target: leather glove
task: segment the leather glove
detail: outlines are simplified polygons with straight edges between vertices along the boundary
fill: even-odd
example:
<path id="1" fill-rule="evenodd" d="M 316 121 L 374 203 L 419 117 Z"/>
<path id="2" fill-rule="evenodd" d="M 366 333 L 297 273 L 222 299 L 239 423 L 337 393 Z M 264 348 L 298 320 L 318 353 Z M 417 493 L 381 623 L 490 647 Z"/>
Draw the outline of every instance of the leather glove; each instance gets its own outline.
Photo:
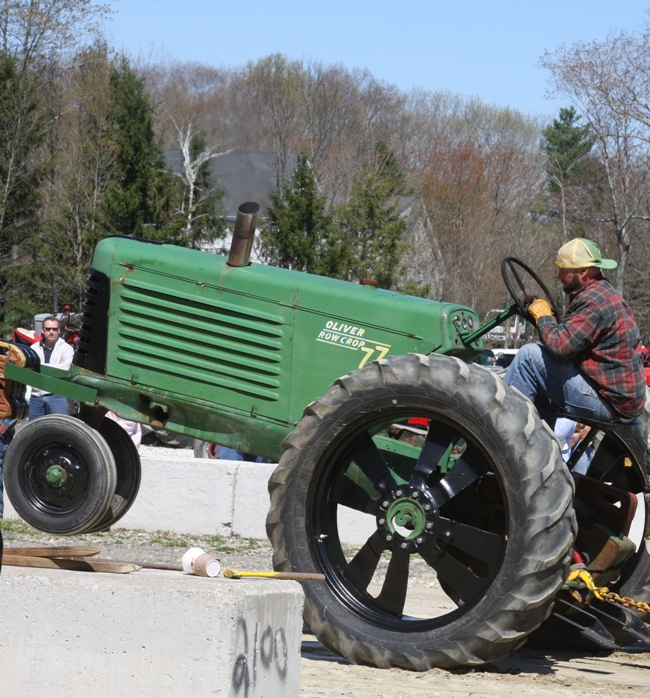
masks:
<path id="1" fill-rule="evenodd" d="M 553 312 L 550 303 L 544 299 L 534 299 L 527 309 L 529 313 L 532 317 L 536 325 L 537 325 L 539 318 L 543 316 L 552 316 Z"/>

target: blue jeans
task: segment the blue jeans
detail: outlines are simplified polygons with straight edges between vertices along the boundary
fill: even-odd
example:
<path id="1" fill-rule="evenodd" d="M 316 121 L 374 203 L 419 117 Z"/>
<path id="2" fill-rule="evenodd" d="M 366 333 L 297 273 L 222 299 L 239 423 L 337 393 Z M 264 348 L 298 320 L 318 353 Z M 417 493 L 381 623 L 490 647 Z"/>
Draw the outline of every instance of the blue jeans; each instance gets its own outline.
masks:
<path id="1" fill-rule="evenodd" d="M 219 445 L 218 447 L 216 459 L 220 459 L 234 461 L 243 461 L 259 463 L 271 463 L 271 460 L 258 456 L 257 457 L 232 448 Z"/>
<path id="2" fill-rule="evenodd" d="M 543 344 L 526 344 L 519 350 L 507 371 L 504 379 L 505 383 L 519 390 L 532 401 L 542 418 L 549 419 L 560 410 L 575 417 L 577 421 L 584 417 L 606 422 L 613 421 L 611 413 L 594 389 L 579 372 L 571 360 L 556 358 Z"/>
<path id="3" fill-rule="evenodd" d="M 67 401 L 65 397 L 56 395 L 34 396 L 32 395 L 29 402 L 29 413 L 28 417 L 29 421 L 48 414 L 67 414 Z"/>

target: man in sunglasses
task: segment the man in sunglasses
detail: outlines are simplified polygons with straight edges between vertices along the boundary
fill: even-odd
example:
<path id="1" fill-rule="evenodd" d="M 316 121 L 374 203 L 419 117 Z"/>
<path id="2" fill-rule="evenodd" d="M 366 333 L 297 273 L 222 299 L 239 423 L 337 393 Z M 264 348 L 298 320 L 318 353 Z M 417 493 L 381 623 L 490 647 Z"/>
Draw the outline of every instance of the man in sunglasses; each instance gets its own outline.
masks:
<path id="1" fill-rule="evenodd" d="M 550 419 L 560 410 L 575 417 L 577 422 L 582 417 L 608 422 L 633 419 L 642 413 L 645 401 L 645 379 L 642 362 L 642 346 L 640 333 L 629 305 L 603 275 L 602 270 L 617 268 L 617 261 L 602 258 L 599 247 L 592 241 L 577 237 L 561 247 L 556 257 L 557 277 L 571 299 L 565 316 L 561 321 L 554 317 L 549 301 L 536 298 L 527 309 L 538 326 L 541 343 L 526 345 L 520 349 L 505 376 L 506 383 L 517 388 L 533 402 L 543 418 Z"/>
<path id="2" fill-rule="evenodd" d="M 63 370 L 68 370 L 71 364 L 74 353 L 73 347 L 61 338 L 61 329 L 59 320 L 53 316 L 49 316 L 42 322 L 42 340 L 32 347 L 39 356 L 42 364 L 47 364 Z M 48 414 L 67 414 L 67 402 L 66 398 L 36 388 L 32 388 L 29 404 L 29 420 Z"/>

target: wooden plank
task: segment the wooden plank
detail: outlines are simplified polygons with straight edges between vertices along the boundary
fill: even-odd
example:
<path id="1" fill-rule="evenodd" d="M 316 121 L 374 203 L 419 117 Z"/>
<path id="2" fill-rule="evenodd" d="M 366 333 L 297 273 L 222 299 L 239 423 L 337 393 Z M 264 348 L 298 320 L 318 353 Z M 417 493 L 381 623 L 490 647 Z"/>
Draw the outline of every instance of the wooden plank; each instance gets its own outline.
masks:
<path id="1" fill-rule="evenodd" d="M 45 546 L 41 547 L 4 547 L 4 554 L 12 556 L 45 557 L 88 557 L 96 555 L 100 552 L 100 548 L 93 546 Z"/>
<path id="2" fill-rule="evenodd" d="M 140 568 L 161 570 L 168 571 L 183 571 L 183 567 L 180 565 L 170 565 L 155 563 L 144 562 L 140 561 L 134 562 L 129 561 L 107 560 L 98 558 L 94 558 L 94 561 L 101 562 L 111 562 L 117 564 L 128 564 L 135 565 Z M 70 558 L 74 560 L 78 558 Z"/>
<path id="3" fill-rule="evenodd" d="M 39 568 L 61 569 L 70 570 L 115 573 L 129 573 L 141 569 L 141 566 L 131 563 L 123 563 L 104 560 L 97 560 L 92 558 L 80 559 L 51 558 L 43 557 L 32 557 L 19 555 L 15 556 L 9 555 L 5 553 L 2 559 L 3 565 Z"/>

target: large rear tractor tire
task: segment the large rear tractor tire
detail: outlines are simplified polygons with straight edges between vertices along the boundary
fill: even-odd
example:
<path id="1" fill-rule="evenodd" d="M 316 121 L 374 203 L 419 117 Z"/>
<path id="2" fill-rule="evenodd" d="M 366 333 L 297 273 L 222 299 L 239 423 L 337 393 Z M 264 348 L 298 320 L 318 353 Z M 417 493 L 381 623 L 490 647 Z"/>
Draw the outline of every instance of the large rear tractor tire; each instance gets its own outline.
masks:
<path id="1" fill-rule="evenodd" d="M 28 523 L 41 531 L 61 535 L 70 535 L 92 531 L 106 516 L 116 491 L 117 479 L 116 465 L 110 449 L 103 437 L 80 420 L 69 415 L 46 415 L 29 423 L 17 433 L 7 450 L 4 462 L 4 477 L 6 492 L 19 515 Z"/>
<path id="2" fill-rule="evenodd" d="M 636 494 L 638 502 L 637 509 L 636 537 L 637 551 L 624 565 L 619 579 L 607 584 L 608 588 L 621 596 L 630 597 L 636 601 L 650 603 L 650 470 L 648 462 L 648 426 L 650 422 L 650 391 L 646 390 L 646 404 L 643 414 L 639 417 L 640 425 L 619 427 L 605 436 L 596 450 L 587 475 L 591 477 Z M 650 614 L 645 614 L 645 621 L 650 620 Z"/>
<path id="3" fill-rule="evenodd" d="M 375 362 L 336 381 L 327 393 L 307 407 L 296 430 L 285 439 L 279 465 L 269 483 L 271 506 L 266 528 L 274 548 L 274 565 L 277 570 L 325 573 L 326 582 L 305 584 L 305 620 L 322 644 L 354 663 L 422 670 L 478 665 L 502 658 L 523 644 L 528 634 L 545 620 L 566 577 L 576 530 L 572 506 L 573 482 L 561 458 L 557 440 L 540 419 L 531 403 L 486 369 L 444 356 L 406 355 Z M 366 532 L 357 543 L 339 540 L 342 522 L 356 516 L 356 530 Z"/>

